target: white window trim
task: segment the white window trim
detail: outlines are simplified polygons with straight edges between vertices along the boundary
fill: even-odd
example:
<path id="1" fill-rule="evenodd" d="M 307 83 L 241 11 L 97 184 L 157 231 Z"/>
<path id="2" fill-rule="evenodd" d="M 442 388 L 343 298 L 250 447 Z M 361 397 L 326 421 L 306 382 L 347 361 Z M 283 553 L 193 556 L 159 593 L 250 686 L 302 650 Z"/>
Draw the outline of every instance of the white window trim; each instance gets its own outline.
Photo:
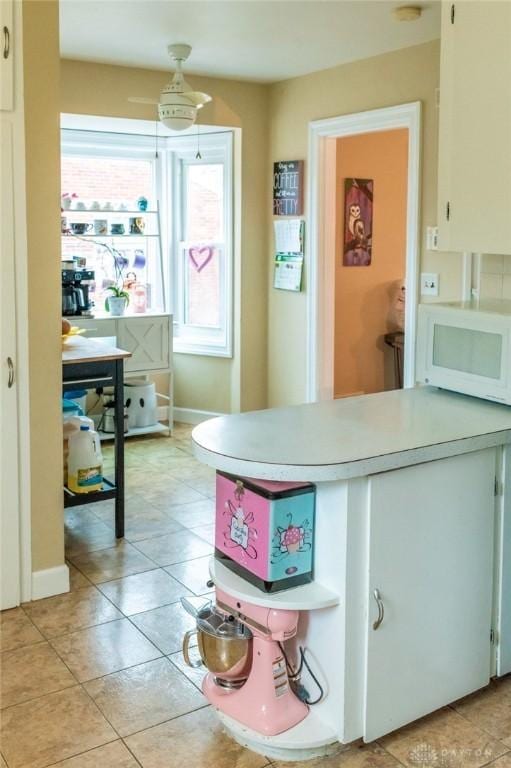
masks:
<path id="1" fill-rule="evenodd" d="M 162 247 L 166 264 L 164 279 L 165 305 L 174 316 L 174 351 L 178 353 L 233 358 L 233 271 L 234 267 L 233 218 L 233 132 L 228 129 L 216 132 L 205 132 L 200 135 L 200 148 L 203 155 L 202 162 L 224 162 L 224 225 L 225 237 L 220 289 L 224 322 L 220 333 L 216 329 L 187 326 L 184 322 L 184 308 L 182 298 L 178 296 L 178 286 L 183 284 L 182 265 L 182 199 L 179 166 L 181 159 L 196 161 L 197 135 L 158 137 L 158 158 L 155 158 L 155 136 L 69 128 L 63 128 L 61 134 L 62 152 L 68 155 L 110 156 L 150 158 L 155 161 L 156 194 L 161 211 L 173 212 L 168 216 L 160 216 Z"/>
<path id="2" fill-rule="evenodd" d="M 172 172 L 168 174 L 173 180 L 172 197 L 174 201 L 174 213 L 171 262 L 175 265 L 173 285 L 174 327 L 174 352 L 181 353 L 232 358 L 233 335 L 233 132 L 201 135 L 200 145 L 202 160 L 196 160 L 197 146 L 197 137 L 183 137 L 179 139 L 168 139 L 168 147 L 172 153 Z M 181 239 L 184 228 L 184 214 L 182 194 L 182 181 L 180 165 L 182 161 L 195 164 L 217 162 L 222 162 L 224 166 L 224 237 L 220 292 L 220 299 L 223 305 L 223 324 L 220 330 L 203 327 L 185 325 L 184 320 L 184 297 L 180 287 L 184 286 L 183 263 L 183 250 L 187 244 Z"/>

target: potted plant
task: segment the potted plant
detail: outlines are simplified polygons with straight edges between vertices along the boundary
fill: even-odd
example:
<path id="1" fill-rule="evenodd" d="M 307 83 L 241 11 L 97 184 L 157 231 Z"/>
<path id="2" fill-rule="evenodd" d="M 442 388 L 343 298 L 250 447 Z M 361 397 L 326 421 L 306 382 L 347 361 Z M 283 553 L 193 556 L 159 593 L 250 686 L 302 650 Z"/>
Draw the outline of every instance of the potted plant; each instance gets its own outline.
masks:
<path id="1" fill-rule="evenodd" d="M 113 294 L 107 298 L 105 302 L 105 307 L 107 311 L 109 311 L 112 316 L 120 316 L 124 315 L 125 310 L 129 303 L 129 293 L 124 289 L 114 285 L 107 287 L 107 290 Z"/>

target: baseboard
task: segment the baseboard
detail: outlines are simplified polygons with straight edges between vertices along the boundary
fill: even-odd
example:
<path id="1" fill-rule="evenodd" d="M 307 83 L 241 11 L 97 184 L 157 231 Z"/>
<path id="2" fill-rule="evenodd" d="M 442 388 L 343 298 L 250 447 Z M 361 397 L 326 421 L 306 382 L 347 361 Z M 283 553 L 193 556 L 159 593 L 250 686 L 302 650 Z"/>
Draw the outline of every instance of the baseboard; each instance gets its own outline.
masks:
<path id="1" fill-rule="evenodd" d="M 202 410 L 174 407 L 173 412 L 174 421 L 190 424 L 199 424 L 209 419 L 224 415 L 223 413 L 211 412 Z"/>
<path id="2" fill-rule="evenodd" d="M 53 568 L 32 572 L 32 592 L 31 599 L 36 600 L 64 593 L 69 592 L 69 570 L 68 565 L 64 564 Z"/>

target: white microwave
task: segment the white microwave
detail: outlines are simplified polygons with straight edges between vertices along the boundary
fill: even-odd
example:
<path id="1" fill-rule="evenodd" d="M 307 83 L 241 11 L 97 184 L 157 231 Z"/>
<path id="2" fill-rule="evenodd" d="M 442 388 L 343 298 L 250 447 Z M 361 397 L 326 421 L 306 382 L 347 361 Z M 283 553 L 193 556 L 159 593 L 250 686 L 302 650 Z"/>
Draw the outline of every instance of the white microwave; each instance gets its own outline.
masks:
<path id="1" fill-rule="evenodd" d="M 476 304 L 471 302 L 424 304 L 419 306 L 417 346 L 417 378 L 419 382 L 497 402 L 511 405 L 511 301 L 499 300 L 482 300 Z"/>

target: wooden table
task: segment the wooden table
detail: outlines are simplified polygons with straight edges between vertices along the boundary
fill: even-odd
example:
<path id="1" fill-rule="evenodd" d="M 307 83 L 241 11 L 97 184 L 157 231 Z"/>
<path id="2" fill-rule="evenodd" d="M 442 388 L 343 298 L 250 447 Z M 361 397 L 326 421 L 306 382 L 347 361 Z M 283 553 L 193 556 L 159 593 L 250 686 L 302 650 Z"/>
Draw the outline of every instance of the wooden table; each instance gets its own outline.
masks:
<path id="1" fill-rule="evenodd" d="M 78 494 L 71 492 L 68 488 L 64 488 L 64 507 L 89 504 L 111 498 L 115 499 L 115 530 L 117 539 L 124 536 L 124 399 L 123 385 L 124 360 L 130 357 L 131 353 L 114 347 L 105 339 L 76 336 L 68 339 L 63 346 L 62 365 L 63 391 L 68 391 L 81 387 L 88 389 L 95 389 L 101 387 L 113 386 L 115 406 L 115 470 L 114 483 L 103 477 L 104 486 L 102 490 L 88 493 Z"/>

